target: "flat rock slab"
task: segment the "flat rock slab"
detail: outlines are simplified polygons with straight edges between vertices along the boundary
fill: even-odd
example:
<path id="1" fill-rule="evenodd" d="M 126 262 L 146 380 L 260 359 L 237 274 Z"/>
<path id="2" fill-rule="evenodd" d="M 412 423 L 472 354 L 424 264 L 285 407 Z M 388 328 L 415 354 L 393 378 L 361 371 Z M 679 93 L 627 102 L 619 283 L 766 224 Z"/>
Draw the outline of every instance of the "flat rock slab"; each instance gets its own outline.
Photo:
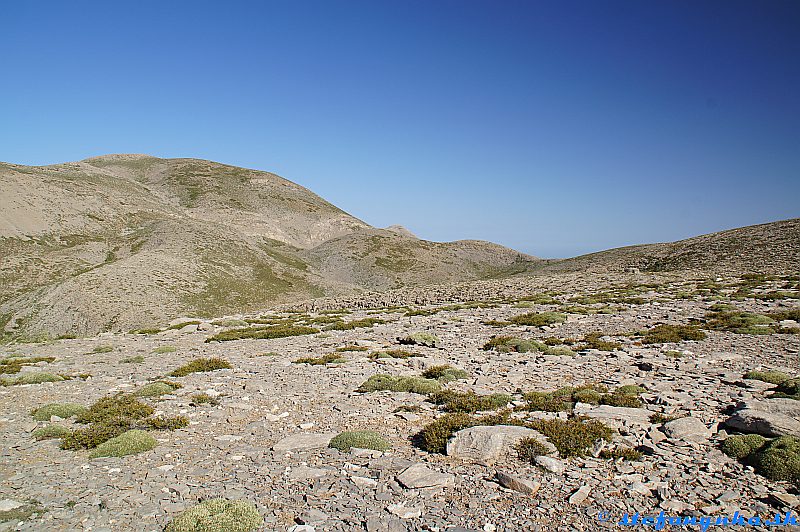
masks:
<path id="1" fill-rule="evenodd" d="M 698 443 L 707 443 L 712 434 L 711 430 L 699 419 L 694 417 L 685 417 L 668 422 L 664 425 L 663 430 L 670 439 L 675 440 L 688 441 Z"/>
<path id="2" fill-rule="evenodd" d="M 496 473 L 496 478 L 499 484 L 509 489 L 533 496 L 538 492 L 541 487 L 541 483 L 531 480 L 526 479 L 498 470 Z"/>
<path id="3" fill-rule="evenodd" d="M 736 412 L 729 418 L 725 422 L 726 426 L 742 432 L 759 434 L 769 437 L 774 437 L 788 435 L 800 437 L 800 420 L 787 414 L 751 409 L 744 409 Z"/>
<path id="4" fill-rule="evenodd" d="M 426 488 L 449 487 L 454 487 L 456 478 L 455 475 L 439 472 L 432 470 L 423 464 L 415 464 L 402 471 L 397 477 L 397 481 L 406 488 L 413 489 Z"/>
<path id="5" fill-rule="evenodd" d="M 475 462 L 481 464 L 491 465 L 502 456 L 512 451 L 515 445 L 525 438 L 534 438 L 548 449 L 551 454 L 558 454 L 555 446 L 551 443 L 540 433 L 532 429 L 516 426 L 499 425 L 495 426 L 478 426 L 469 428 L 456 432 L 447 443 L 447 455 Z"/>
<path id="6" fill-rule="evenodd" d="M 298 451 L 302 451 L 323 448 L 327 447 L 332 438 L 337 435 L 334 433 L 300 433 L 288 436 L 275 443 L 272 448 L 275 452 Z"/>
<path id="7" fill-rule="evenodd" d="M 644 426 L 651 425 L 650 418 L 652 412 L 642 408 L 617 407 L 606 405 L 593 406 L 585 403 L 576 403 L 574 410 L 574 414 L 602 420 L 611 420 Z"/>

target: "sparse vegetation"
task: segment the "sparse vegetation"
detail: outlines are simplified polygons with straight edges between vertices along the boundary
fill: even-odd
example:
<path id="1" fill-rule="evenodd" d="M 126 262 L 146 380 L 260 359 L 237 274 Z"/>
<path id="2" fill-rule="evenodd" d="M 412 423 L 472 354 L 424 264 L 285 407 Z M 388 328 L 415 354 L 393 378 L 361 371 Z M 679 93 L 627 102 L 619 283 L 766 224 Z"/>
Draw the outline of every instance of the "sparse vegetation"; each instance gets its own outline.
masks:
<path id="1" fill-rule="evenodd" d="M 173 391 L 182 387 L 179 383 L 168 381 L 157 381 L 143 386 L 134 392 L 133 395 L 140 397 L 156 397 L 167 394 L 171 394 Z"/>
<path id="2" fill-rule="evenodd" d="M 566 315 L 562 313 L 550 312 L 543 312 L 539 313 L 529 313 L 516 316 L 509 318 L 509 321 L 517 325 L 532 326 L 536 326 L 538 327 L 562 323 L 566 321 Z"/>
<path id="3" fill-rule="evenodd" d="M 154 349 L 152 353 L 159 354 L 163 354 L 172 353 L 177 351 L 177 347 L 169 345 L 163 345 L 165 346 L 160 346 Z"/>
<path id="4" fill-rule="evenodd" d="M 450 413 L 442 416 L 424 427 L 419 435 L 419 442 L 421 447 L 425 450 L 432 453 L 444 453 L 449 438 L 456 432 L 463 429 L 478 425 L 477 419 L 465 413 Z"/>
<path id="5" fill-rule="evenodd" d="M 766 315 L 749 312 L 732 311 L 734 312 L 712 312 L 706 315 L 706 322 L 702 327 L 712 330 L 716 330 L 732 332 L 739 334 L 772 334 L 778 329 L 779 325 L 772 317 Z"/>
<path id="6" fill-rule="evenodd" d="M 415 332 L 403 338 L 398 338 L 398 343 L 406 345 L 419 345 L 433 348 L 437 348 L 439 345 L 439 340 L 434 334 L 423 332 Z"/>
<path id="7" fill-rule="evenodd" d="M 398 349 L 388 349 L 390 350 L 377 351 L 371 354 L 370 358 L 374 360 L 377 359 L 386 358 L 405 359 L 413 357 L 418 356 L 417 354 L 404 350 Z"/>
<path id="8" fill-rule="evenodd" d="M 600 455 L 601 458 L 615 460 L 620 459 L 626 461 L 636 461 L 642 459 L 642 453 L 630 447 L 619 446 L 612 449 L 605 449 L 601 450 Z"/>
<path id="9" fill-rule="evenodd" d="M 363 431 L 349 431 L 343 432 L 333 438 L 329 443 L 329 447 L 337 449 L 343 452 L 348 452 L 352 447 L 367 449 L 371 449 L 381 451 L 387 451 L 392 445 L 378 433 L 373 431 L 365 430 Z"/>
<path id="10" fill-rule="evenodd" d="M 538 431 L 547 437 L 548 441 L 555 445 L 561 457 L 583 456 L 591 450 L 596 440 L 601 439 L 607 441 L 611 441 L 613 434 L 613 430 L 598 420 L 571 419 L 567 420 L 555 419 L 530 421 L 526 426 Z"/>
<path id="11" fill-rule="evenodd" d="M 650 422 L 654 424 L 665 424 L 665 423 L 686 417 L 686 415 L 682 414 L 666 415 L 662 413 L 654 413 L 649 417 Z"/>
<path id="12" fill-rule="evenodd" d="M 408 392 L 426 395 L 441 390 L 441 384 L 436 380 L 419 377 L 407 376 L 394 376 L 386 374 L 378 374 L 370 377 L 359 387 L 357 391 L 364 393 L 387 390 L 397 392 Z"/>
<path id="13" fill-rule="evenodd" d="M 773 384 L 778 385 L 790 379 L 789 375 L 780 371 L 754 371 L 756 370 L 745 373 L 743 377 L 745 379 L 757 380 Z"/>
<path id="14" fill-rule="evenodd" d="M 493 350 L 506 353 L 511 352 L 517 352 L 521 353 L 537 351 L 547 351 L 547 346 L 541 342 L 534 340 L 526 340 L 509 336 L 494 336 L 481 348 L 484 350 Z"/>
<path id="15" fill-rule="evenodd" d="M 205 404 L 209 404 L 215 406 L 219 404 L 219 401 L 215 398 L 206 393 L 199 393 L 191 395 L 191 402 L 196 405 Z"/>
<path id="16" fill-rule="evenodd" d="M 123 358 L 123 359 L 119 362 L 128 364 L 129 363 L 133 363 L 137 364 L 139 363 L 143 363 L 145 360 L 144 356 L 140 355 L 135 355 L 137 356 Z"/>
<path id="17" fill-rule="evenodd" d="M 263 519 L 253 504 L 247 501 L 239 500 L 231 501 L 224 499 L 211 499 L 203 502 L 184 511 L 166 526 L 165 532 L 250 532 L 261 527 L 263 523 Z"/>
<path id="18" fill-rule="evenodd" d="M 676 325 L 660 324 L 648 330 L 643 333 L 642 344 L 677 343 L 686 340 L 700 341 L 706 338 L 706 334 L 696 327 L 688 325 Z"/>
<path id="19" fill-rule="evenodd" d="M 466 392 L 460 392 L 449 390 L 441 390 L 430 395 L 429 400 L 435 404 L 441 405 L 444 410 L 448 412 L 457 412 L 472 413 L 480 411 L 485 411 L 494 410 L 505 407 L 512 401 L 512 397 L 506 394 L 499 393 L 486 395 L 479 395 L 472 391 Z"/>
<path id="20" fill-rule="evenodd" d="M 377 324 L 381 324 L 386 323 L 385 320 L 374 318 L 365 318 L 363 319 L 355 320 L 348 322 L 344 322 L 342 321 L 334 323 L 326 328 L 326 330 L 338 330 L 342 331 L 347 330 L 352 330 L 358 328 L 370 328 Z"/>
<path id="21" fill-rule="evenodd" d="M 342 357 L 339 353 L 331 353 L 320 357 L 303 357 L 294 361 L 295 364 L 323 365 L 332 364 L 339 364 L 347 362 L 347 359 Z"/>
<path id="22" fill-rule="evenodd" d="M 594 332 L 585 335 L 582 341 L 584 349 L 594 349 L 602 351 L 613 351 L 622 347 L 620 343 L 603 339 L 603 332 Z"/>
<path id="23" fill-rule="evenodd" d="M 52 416 L 56 416 L 60 418 L 65 419 L 81 414 L 87 411 L 87 407 L 83 405 L 74 403 L 49 403 L 33 410 L 31 414 L 36 421 L 50 421 Z"/>
<path id="24" fill-rule="evenodd" d="M 231 369 L 232 367 L 230 363 L 226 360 L 221 358 L 198 358 L 171 372 L 169 376 L 178 377 L 182 377 L 192 373 L 203 372 L 209 372 L 224 369 Z"/>
<path id="25" fill-rule="evenodd" d="M 518 443 L 515 448 L 517 451 L 519 459 L 531 463 L 535 463 L 535 458 L 538 456 L 545 456 L 551 453 L 545 445 L 535 438 L 523 438 Z"/>
<path id="26" fill-rule="evenodd" d="M 186 416 L 180 415 L 178 416 L 158 416 L 145 419 L 145 422 L 148 428 L 155 430 L 175 430 L 189 426 L 189 420 Z"/>
<path id="27" fill-rule="evenodd" d="M 29 357 L 19 356 L 11 356 L 0 360 L 0 374 L 15 374 L 20 372 L 23 366 L 30 366 L 41 362 L 50 363 L 54 361 L 56 357 L 42 356 Z"/>
<path id="28" fill-rule="evenodd" d="M 113 351 L 114 350 L 114 346 L 110 345 L 99 345 L 101 346 L 96 346 L 92 351 L 92 353 L 98 354 L 103 353 L 108 353 Z"/>
<path id="29" fill-rule="evenodd" d="M 469 378 L 469 373 L 463 370 L 451 367 L 450 365 L 438 365 L 436 366 L 432 366 L 423 372 L 422 377 L 429 379 L 434 379 L 444 383 L 451 382 L 457 380 Z"/>
<path id="30" fill-rule="evenodd" d="M 223 331 L 207 339 L 206 342 L 218 341 L 218 342 L 239 340 L 244 339 L 272 339 L 313 334 L 320 333 L 319 329 L 305 326 L 277 325 L 266 327 L 252 327 Z"/>

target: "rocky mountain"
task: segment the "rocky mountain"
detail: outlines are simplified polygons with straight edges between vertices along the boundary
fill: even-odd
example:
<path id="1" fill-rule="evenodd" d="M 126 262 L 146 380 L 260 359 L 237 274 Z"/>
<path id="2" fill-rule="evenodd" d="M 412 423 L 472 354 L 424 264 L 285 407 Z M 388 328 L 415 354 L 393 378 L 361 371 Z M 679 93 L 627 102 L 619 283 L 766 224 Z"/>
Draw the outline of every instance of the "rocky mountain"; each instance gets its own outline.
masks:
<path id="1" fill-rule="evenodd" d="M 35 167 L 0 163 L 0 326 L 10 335 L 81 335 L 156 326 L 181 315 L 208 316 L 258 309 L 288 301 L 439 282 L 460 281 L 513 274 L 534 267 L 537 259 L 491 243 L 471 241 L 437 243 L 424 241 L 402 231 L 376 229 L 341 210 L 310 191 L 274 174 L 195 159 L 162 159 L 144 155 L 109 155 L 72 163 Z"/>

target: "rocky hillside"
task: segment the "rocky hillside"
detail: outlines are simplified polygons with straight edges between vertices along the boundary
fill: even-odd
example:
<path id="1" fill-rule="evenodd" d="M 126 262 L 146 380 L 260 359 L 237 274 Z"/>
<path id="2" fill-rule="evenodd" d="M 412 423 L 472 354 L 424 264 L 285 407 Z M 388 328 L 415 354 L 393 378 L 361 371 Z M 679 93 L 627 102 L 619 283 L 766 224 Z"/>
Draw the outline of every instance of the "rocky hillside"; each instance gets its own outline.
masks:
<path id="1" fill-rule="evenodd" d="M 800 218 L 739 228 L 695 237 L 671 243 L 648 244 L 619 248 L 554 262 L 546 266 L 547 271 L 619 270 L 632 269 L 655 272 L 666 271 L 693 270 L 712 273 L 758 273 L 777 274 L 797 272 L 800 255 Z"/>
<path id="2" fill-rule="evenodd" d="M 300 186 L 274 174 L 194 159 L 163 159 L 142 155 L 113 155 L 40 168 L 0 163 L 0 325 L 8 337 L 77 334 L 81 335 L 159 326 L 178 316 L 210 316 L 258 309 L 290 301 L 438 282 L 463 281 L 524 271 L 536 263 L 532 257 L 492 244 L 480 242 L 431 243 L 401 232 L 374 229 Z"/>

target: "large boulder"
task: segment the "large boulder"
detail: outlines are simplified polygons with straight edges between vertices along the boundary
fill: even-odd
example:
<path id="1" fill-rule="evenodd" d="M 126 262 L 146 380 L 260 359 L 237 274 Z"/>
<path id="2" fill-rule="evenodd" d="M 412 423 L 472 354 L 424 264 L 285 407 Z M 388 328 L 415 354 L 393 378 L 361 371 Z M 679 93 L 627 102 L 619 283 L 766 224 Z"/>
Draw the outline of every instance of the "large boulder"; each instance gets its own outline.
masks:
<path id="1" fill-rule="evenodd" d="M 800 437 L 800 401 L 787 398 L 772 398 L 763 400 L 750 401 L 740 404 L 741 409 L 737 411 L 724 423 L 729 427 L 742 432 L 759 434 L 769 437 L 774 437 L 788 435 Z"/>
<path id="2" fill-rule="evenodd" d="M 667 422 L 664 426 L 663 429 L 667 436 L 672 440 L 686 441 L 698 443 L 707 443 L 712 434 L 711 430 L 699 419 L 694 417 L 686 417 Z"/>
<path id="3" fill-rule="evenodd" d="M 548 454 L 557 454 L 556 448 L 540 433 L 532 429 L 516 426 L 502 425 L 494 426 L 476 426 L 459 431 L 452 436 L 447 445 L 447 455 L 485 465 L 491 465 L 504 455 L 509 454 L 522 439 L 533 438 L 540 442 L 549 452 Z"/>

